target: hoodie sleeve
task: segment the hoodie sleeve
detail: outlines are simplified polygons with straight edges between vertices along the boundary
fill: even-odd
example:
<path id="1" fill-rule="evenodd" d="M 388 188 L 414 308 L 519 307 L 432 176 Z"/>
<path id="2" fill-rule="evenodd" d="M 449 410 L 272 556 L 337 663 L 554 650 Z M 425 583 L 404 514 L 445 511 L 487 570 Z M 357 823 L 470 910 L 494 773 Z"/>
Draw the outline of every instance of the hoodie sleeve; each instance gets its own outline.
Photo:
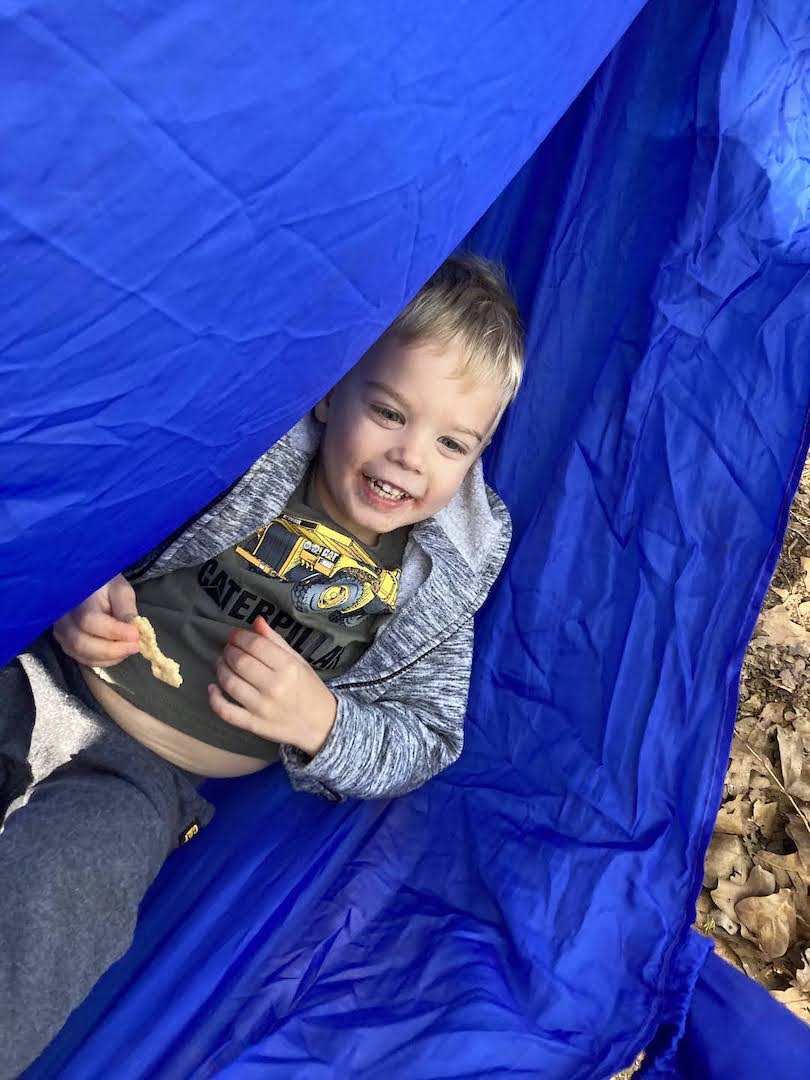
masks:
<path id="1" fill-rule="evenodd" d="M 295 746 L 283 745 L 279 751 L 293 788 L 337 802 L 350 798 L 374 799 L 398 796 L 413 790 L 454 762 L 461 754 L 473 650 L 473 618 L 464 622 L 449 638 L 382 684 L 384 692 L 376 702 L 363 702 L 349 690 L 334 689 L 338 704 L 333 730 L 320 752 L 312 759 Z"/>

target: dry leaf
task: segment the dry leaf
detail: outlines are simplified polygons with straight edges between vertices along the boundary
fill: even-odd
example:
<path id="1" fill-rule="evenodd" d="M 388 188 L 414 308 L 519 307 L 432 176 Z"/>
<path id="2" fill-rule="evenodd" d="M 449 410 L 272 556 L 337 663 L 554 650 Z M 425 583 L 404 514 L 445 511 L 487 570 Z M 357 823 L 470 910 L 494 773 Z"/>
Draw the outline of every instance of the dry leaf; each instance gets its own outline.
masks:
<path id="1" fill-rule="evenodd" d="M 783 702 L 768 702 L 761 711 L 760 716 L 760 724 L 777 725 L 782 724 L 784 712 L 786 707 Z M 757 746 L 750 738 L 749 741 L 755 750 L 760 750 L 760 746 Z M 766 739 L 762 743 L 764 748 Z"/>
<path id="2" fill-rule="evenodd" d="M 754 858 L 755 863 L 762 866 L 774 874 L 777 885 L 781 888 L 790 887 L 792 883 L 790 875 L 800 873 L 802 868 L 800 859 L 797 852 L 786 855 L 779 855 L 762 849 Z"/>
<path id="3" fill-rule="evenodd" d="M 731 939 L 728 935 L 716 933 L 712 935 L 715 953 L 738 970 L 744 970 L 741 960 L 733 949 L 730 943 Z"/>
<path id="4" fill-rule="evenodd" d="M 775 894 L 766 896 L 752 896 L 741 900 L 736 904 L 735 912 L 738 919 L 754 936 L 764 956 L 770 960 L 784 955 L 796 937 L 796 914 L 791 892 L 785 888 Z"/>
<path id="5" fill-rule="evenodd" d="M 805 872 L 804 881 L 810 880 L 810 835 L 806 823 L 795 814 L 789 814 L 785 828 L 787 833 L 796 845 L 800 861 Z"/>
<path id="6" fill-rule="evenodd" d="M 732 835 L 714 834 L 709 845 L 704 865 L 704 885 L 710 889 L 716 888 L 719 880 L 729 878 L 735 872 L 742 877 L 747 876 L 752 865 L 752 860 L 747 854 L 743 844 L 739 837 Z"/>
<path id="7" fill-rule="evenodd" d="M 785 707 L 783 703 L 779 703 L 779 707 L 776 713 L 769 706 L 775 703 L 769 703 L 755 716 L 738 716 L 735 726 L 735 734 L 739 737 L 736 741 L 740 745 L 747 743 L 750 749 L 761 755 L 767 755 L 769 751 L 769 727 L 776 723 L 775 715 L 780 722 Z"/>
<path id="8" fill-rule="evenodd" d="M 747 830 L 747 823 L 751 818 L 751 804 L 747 797 L 741 795 L 724 803 L 719 810 L 715 826 L 715 831 L 720 833 L 744 836 Z"/>
<path id="9" fill-rule="evenodd" d="M 775 893 L 776 885 L 774 875 L 760 866 L 755 866 L 746 880 L 732 878 L 719 882 L 717 888 L 710 893 L 716 907 L 738 922 L 738 917 L 735 910 L 735 906 L 740 900 L 753 896 L 767 896 Z"/>
<path id="10" fill-rule="evenodd" d="M 810 803 L 810 769 L 805 764 L 804 742 L 807 737 L 787 728 L 780 728 L 777 733 L 783 782 L 786 790 L 797 799 Z"/>
<path id="11" fill-rule="evenodd" d="M 807 939 L 810 938 L 810 897 L 797 893 L 795 900 L 795 905 L 797 914 L 797 918 L 803 938 Z"/>
<path id="12" fill-rule="evenodd" d="M 810 595 L 810 558 L 802 557 L 800 561 L 802 569 L 802 573 L 805 581 L 803 582 L 805 595 Z"/>
<path id="13" fill-rule="evenodd" d="M 713 905 L 709 893 L 706 889 L 702 889 L 698 896 L 696 903 L 696 921 L 701 922 L 709 912 Z"/>
<path id="14" fill-rule="evenodd" d="M 775 990 L 771 992 L 774 998 L 786 1007 L 798 1017 L 806 1023 L 810 1023 L 810 997 L 797 988 L 791 988 L 783 991 Z"/>
<path id="15" fill-rule="evenodd" d="M 704 921 L 704 927 L 707 933 L 713 933 L 712 928 L 720 927 L 724 931 L 732 938 L 736 939 L 740 931 L 740 925 L 738 920 L 734 916 L 723 910 L 717 907 L 712 907 Z"/>
<path id="16" fill-rule="evenodd" d="M 785 668 L 780 672 L 779 681 L 783 688 L 790 693 L 795 693 L 797 686 L 796 678 L 790 669 Z"/>
<path id="17" fill-rule="evenodd" d="M 776 606 L 763 613 L 756 627 L 755 634 L 767 644 L 788 648 L 797 655 L 810 656 L 810 633 L 801 625 L 792 621 L 787 605 L 783 603 Z"/>
<path id="18" fill-rule="evenodd" d="M 782 984 L 780 977 L 774 969 L 773 965 L 769 964 L 764 964 L 759 969 L 756 975 L 752 975 L 767 991 L 772 991 Z"/>
<path id="19" fill-rule="evenodd" d="M 785 855 L 767 851 L 763 849 L 755 857 L 755 862 L 760 865 L 773 872 L 777 869 L 789 872 L 798 872 L 801 868 L 801 862 L 797 851 Z"/>
<path id="20" fill-rule="evenodd" d="M 797 987 L 806 993 L 810 992 L 810 949 L 806 949 L 803 954 L 803 966 L 797 969 L 795 979 Z"/>
<path id="21" fill-rule="evenodd" d="M 766 801 L 757 799 L 753 802 L 752 809 L 752 816 L 753 820 L 760 830 L 762 834 L 766 839 L 770 839 L 774 832 L 776 827 L 778 808 L 778 803 L 774 801 Z"/>
<path id="22" fill-rule="evenodd" d="M 772 778 L 759 772 L 752 772 L 751 780 L 749 785 L 750 793 L 765 792 L 771 790 L 773 783 Z"/>
<path id="23" fill-rule="evenodd" d="M 789 889 L 793 887 L 793 881 L 791 874 L 779 868 L 771 867 L 773 873 L 778 887 L 780 889 Z"/>
<path id="24" fill-rule="evenodd" d="M 645 1058 L 645 1053 L 643 1050 L 637 1057 L 633 1063 L 629 1068 L 622 1071 L 614 1076 L 611 1080 L 630 1080 L 630 1078 L 640 1070 Z"/>
<path id="25" fill-rule="evenodd" d="M 762 699 L 760 694 L 756 693 L 751 693 L 745 702 L 743 708 L 746 713 L 758 713 L 762 707 Z"/>
<path id="26" fill-rule="evenodd" d="M 756 759 L 752 751 L 739 739 L 733 739 L 730 760 L 726 778 L 726 783 L 731 795 L 744 794 L 748 792 L 750 784 L 751 772 L 756 766 Z"/>
<path id="27" fill-rule="evenodd" d="M 772 967 L 763 957 L 759 949 L 756 945 L 737 936 L 730 935 L 721 929 L 712 935 L 714 943 L 715 952 L 722 958 L 743 971 L 769 989 L 773 986 L 776 977 Z"/>

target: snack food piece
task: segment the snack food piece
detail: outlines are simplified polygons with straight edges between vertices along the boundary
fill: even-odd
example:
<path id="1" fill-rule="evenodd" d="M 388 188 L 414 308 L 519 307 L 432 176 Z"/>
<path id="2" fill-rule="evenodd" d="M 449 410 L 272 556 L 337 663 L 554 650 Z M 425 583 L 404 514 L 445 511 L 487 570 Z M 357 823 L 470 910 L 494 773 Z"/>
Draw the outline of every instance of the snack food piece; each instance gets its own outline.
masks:
<path id="1" fill-rule="evenodd" d="M 142 616 L 134 616 L 131 621 L 138 631 L 140 640 L 140 654 L 150 662 L 153 676 L 173 687 L 179 687 L 183 681 L 178 663 L 172 659 L 163 655 L 157 643 L 155 631 L 148 619 Z"/>

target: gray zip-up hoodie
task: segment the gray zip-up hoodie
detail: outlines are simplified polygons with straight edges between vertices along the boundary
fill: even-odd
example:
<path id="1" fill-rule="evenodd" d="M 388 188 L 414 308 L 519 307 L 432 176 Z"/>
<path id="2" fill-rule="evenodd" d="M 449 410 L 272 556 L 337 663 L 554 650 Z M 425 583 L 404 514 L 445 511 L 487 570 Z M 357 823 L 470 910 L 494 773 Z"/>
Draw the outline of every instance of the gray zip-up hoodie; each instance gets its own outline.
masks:
<path id="1" fill-rule="evenodd" d="M 280 756 L 294 788 L 340 802 L 347 797 L 372 798 L 398 796 L 419 786 L 457 759 L 461 752 L 473 648 L 473 618 L 503 566 L 511 538 L 511 519 L 501 499 L 485 484 L 480 459 L 473 465 L 449 505 L 431 518 L 413 525 L 404 554 L 397 609 L 359 660 L 348 671 L 325 682 L 338 699 L 335 727 L 314 760 L 293 746 L 282 746 Z M 282 511 L 318 449 L 323 428 L 309 413 L 254 464 L 227 492 L 146 557 L 125 572 L 132 582 L 208 561 Z"/>

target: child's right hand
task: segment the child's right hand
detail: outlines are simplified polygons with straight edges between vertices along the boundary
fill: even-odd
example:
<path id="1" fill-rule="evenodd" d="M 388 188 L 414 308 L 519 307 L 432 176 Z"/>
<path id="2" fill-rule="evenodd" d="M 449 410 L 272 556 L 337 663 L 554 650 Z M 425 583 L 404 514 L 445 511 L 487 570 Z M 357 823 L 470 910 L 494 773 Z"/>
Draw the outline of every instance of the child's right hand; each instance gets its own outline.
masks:
<path id="1" fill-rule="evenodd" d="M 92 667 L 110 667 L 139 652 L 139 637 L 137 629 L 127 620 L 137 614 L 135 592 L 129 582 L 120 574 L 88 597 L 84 602 L 55 622 L 53 626 L 54 636 L 66 653 L 81 664 Z"/>

